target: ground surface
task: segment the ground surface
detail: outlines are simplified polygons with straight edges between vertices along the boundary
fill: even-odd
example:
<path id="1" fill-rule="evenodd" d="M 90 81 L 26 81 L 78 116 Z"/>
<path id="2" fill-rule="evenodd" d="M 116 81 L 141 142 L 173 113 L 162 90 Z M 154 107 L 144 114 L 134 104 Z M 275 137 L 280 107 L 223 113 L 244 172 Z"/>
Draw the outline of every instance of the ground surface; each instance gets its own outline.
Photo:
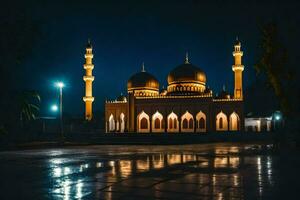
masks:
<path id="1" fill-rule="evenodd" d="M 0 152 L 0 175 L 1 179 L 0 192 L 0 199 L 124 199 L 273 199 L 278 198 L 279 186 L 279 161 L 278 157 L 268 153 L 268 150 L 261 150 L 259 145 L 231 144 L 221 143 L 217 144 L 183 145 L 161 146 L 129 146 L 121 145 L 74 147 L 51 149 L 14 151 Z"/>

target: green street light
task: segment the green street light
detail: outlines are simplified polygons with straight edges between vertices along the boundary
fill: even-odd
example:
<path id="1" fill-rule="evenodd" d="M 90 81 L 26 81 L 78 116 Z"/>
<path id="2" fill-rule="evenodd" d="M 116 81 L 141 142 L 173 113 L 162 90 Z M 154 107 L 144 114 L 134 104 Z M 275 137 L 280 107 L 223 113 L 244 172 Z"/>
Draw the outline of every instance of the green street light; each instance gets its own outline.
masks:
<path id="1" fill-rule="evenodd" d="M 58 106 L 55 104 L 51 106 L 51 110 L 54 112 L 57 112 L 58 110 Z"/>

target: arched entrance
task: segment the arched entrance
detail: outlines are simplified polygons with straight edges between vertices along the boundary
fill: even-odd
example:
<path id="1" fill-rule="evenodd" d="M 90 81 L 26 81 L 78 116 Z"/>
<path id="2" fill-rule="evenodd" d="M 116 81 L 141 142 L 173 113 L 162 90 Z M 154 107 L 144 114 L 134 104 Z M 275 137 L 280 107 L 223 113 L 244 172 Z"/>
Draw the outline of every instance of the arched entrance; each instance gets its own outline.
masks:
<path id="1" fill-rule="evenodd" d="M 240 122 L 239 117 L 237 113 L 234 112 L 230 115 L 229 120 L 229 130 L 232 131 L 236 131 L 240 130 Z"/>
<path id="2" fill-rule="evenodd" d="M 109 132 L 114 132 L 115 130 L 115 122 L 113 114 L 111 114 L 109 118 Z"/>
<path id="3" fill-rule="evenodd" d="M 146 133 L 150 132 L 150 124 L 149 115 L 147 114 L 143 111 L 137 116 L 137 132 L 148 132 Z"/>
<path id="4" fill-rule="evenodd" d="M 153 114 L 152 119 L 152 132 L 164 132 L 163 121 L 163 115 L 157 111 L 155 111 L 157 112 Z"/>
<path id="5" fill-rule="evenodd" d="M 201 110 L 198 114 L 197 112 L 196 119 L 196 132 L 206 132 L 206 116 Z"/>
<path id="6" fill-rule="evenodd" d="M 120 132 L 124 132 L 125 128 L 125 117 L 124 113 L 121 113 L 120 116 Z"/>
<path id="7" fill-rule="evenodd" d="M 187 111 L 186 110 L 185 114 L 182 115 L 181 120 L 181 132 L 194 132 L 194 120 L 192 114 L 191 114 Z"/>
<path id="8" fill-rule="evenodd" d="M 178 119 L 177 115 L 173 112 L 172 112 L 168 115 L 167 119 L 168 123 L 167 130 L 167 132 L 178 132 L 179 130 Z"/>
<path id="9" fill-rule="evenodd" d="M 227 131 L 228 129 L 228 122 L 226 114 L 225 114 L 221 111 L 216 117 L 216 131 Z"/>

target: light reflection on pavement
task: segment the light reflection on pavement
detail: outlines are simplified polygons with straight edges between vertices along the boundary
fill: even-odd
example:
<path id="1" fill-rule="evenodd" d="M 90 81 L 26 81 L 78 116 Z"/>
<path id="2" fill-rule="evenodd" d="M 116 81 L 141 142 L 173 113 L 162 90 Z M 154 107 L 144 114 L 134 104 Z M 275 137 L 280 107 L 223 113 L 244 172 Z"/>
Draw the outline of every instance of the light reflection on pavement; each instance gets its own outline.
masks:
<path id="1" fill-rule="evenodd" d="M 200 144 L 195 145 L 149 146 L 100 146 L 70 147 L 62 149 L 52 149 L 0 152 L 0 159 L 1 163 L 0 174 L 2 179 L 0 187 L 0 199 L 130 199 L 263 199 L 273 199 L 278 188 L 277 171 L 273 162 L 277 162 L 277 158 L 267 153 L 261 153 L 257 150 L 258 146 L 230 144 Z"/>

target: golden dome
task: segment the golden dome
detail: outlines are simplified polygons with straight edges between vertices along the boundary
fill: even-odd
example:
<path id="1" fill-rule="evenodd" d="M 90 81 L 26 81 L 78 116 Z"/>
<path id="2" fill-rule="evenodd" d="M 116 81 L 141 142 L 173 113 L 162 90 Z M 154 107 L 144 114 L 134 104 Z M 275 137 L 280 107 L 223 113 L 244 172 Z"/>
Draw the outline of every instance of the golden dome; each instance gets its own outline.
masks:
<path id="1" fill-rule="evenodd" d="M 147 72 L 143 71 L 141 72 L 139 72 L 130 77 L 130 78 L 128 81 L 127 86 L 128 90 L 141 89 L 159 90 L 159 83 L 157 79 L 154 76 Z"/>
<path id="2" fill-rule="evenodd" d="M 178 66 L 169 73 L 168 78 L 168 84 L 185 82 L 195 83 L 199 83 L 203 85 L 205 85 L 206 81 L 206 76 L 204 72 L 199 68 L 198 67 L 187 62 L 183 64 Z"/>

